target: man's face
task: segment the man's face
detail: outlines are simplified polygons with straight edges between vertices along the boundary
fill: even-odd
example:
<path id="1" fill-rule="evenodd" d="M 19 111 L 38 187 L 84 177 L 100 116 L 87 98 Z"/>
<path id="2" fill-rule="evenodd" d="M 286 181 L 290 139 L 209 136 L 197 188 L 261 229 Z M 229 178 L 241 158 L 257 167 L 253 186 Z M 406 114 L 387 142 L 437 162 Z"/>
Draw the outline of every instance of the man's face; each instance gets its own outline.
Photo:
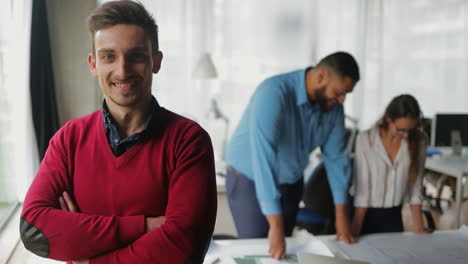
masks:
<path id="1" fill-rule="evenodd" d="M 327 112 L 331 110 L 336 103 L 340 103 L 343 104 L 345 100 L 346 94 L 352 92 L 354 87 L 355 83 L 351 78 L 346 76 L 341 78 L 334 76 L 330 76 L 327 83 L 318 88 L 315 92 L 315 98 L 319 104 L 322 111 Z"/>
<path id="2" fill-rule="evenodd" d="M 162 53 L 158 51 L 153 57 L 151 42 L 147 37 L 144 29 L 136 25 L 119 24 L 104 29 L 98 30 L 95 34 L 94 38 L 95 46 L 95 55 L 88 54 L 88 62 L 93 75 L 97 76 L 102 90 L 106 96 L 108 105 L 116 105 L 126 107 L 134 107 L 150 100 L 152 79 L 152 74 L 159 71 L 162 58 Z"/>

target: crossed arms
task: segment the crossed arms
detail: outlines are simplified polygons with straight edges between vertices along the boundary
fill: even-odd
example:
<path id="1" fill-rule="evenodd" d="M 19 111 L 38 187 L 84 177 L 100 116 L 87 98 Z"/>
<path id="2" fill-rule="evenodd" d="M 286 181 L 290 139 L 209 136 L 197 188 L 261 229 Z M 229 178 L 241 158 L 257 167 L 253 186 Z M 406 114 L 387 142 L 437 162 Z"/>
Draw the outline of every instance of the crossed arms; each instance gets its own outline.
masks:
<path id="1" fill-rule="evenodd" d="M 22 214 L 21 235 L 26 248 L 41 256 L 64 261 L 89 259 L 89 263 L 184 263 L 200 248 L 199 244 L 209 240 L 213 230 L 216 211 L 216 188 L 213 157 L 209 136 L 202 130 L 193 126 L 184 130 L 183 139 L 178 148 L 176 168 L 171 171 L 168 186 L 167 203 L 164 222 L 157 228 L 158 224 L 147 218 L 143 214 L 122 216 L 113 215 L 109 216 L 80 212 L 71 205 L 67 205 L 65 198 L 59 199 L 66 192 L 73 195 L 73 158 L 70 154 L 70 142 L 66 127 L 58 132 L 50 142 L 48 150 L 37 175 L 26 197 Z"/>

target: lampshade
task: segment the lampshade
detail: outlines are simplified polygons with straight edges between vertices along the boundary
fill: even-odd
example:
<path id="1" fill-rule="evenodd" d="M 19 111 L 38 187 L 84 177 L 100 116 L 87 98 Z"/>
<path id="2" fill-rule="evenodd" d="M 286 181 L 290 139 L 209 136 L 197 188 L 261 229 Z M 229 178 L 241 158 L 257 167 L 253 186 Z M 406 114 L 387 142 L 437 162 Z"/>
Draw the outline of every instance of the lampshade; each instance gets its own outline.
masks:
<path id="1" fill-rule="evenodd" d="M 212 60 L 210 53 L 206 53 L 202 54 L 197 63 L 192 74 L 192 77 L 198 79 L 213 79 L 218 77 L 217 71 L 215 66 Z"/>

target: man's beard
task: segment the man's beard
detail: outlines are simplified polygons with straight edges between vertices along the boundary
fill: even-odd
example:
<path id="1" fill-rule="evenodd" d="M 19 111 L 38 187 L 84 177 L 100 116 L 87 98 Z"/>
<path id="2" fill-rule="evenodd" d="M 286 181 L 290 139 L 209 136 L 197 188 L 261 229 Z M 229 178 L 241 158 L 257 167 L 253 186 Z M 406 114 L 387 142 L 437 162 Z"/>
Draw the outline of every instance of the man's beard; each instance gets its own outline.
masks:
<path id="1" fill-rule="evenodd" d="M 334 99 L 330 99 L 325 96 L 325 86 L 321 86 L 323 87 L 317 89 L 315 92 L 315 99 L 319 105 L 322 112 L 328 112 L 332 109 L 335 104 L 336 103 L 331 104 L 329 103 L 336 100 Z"/>

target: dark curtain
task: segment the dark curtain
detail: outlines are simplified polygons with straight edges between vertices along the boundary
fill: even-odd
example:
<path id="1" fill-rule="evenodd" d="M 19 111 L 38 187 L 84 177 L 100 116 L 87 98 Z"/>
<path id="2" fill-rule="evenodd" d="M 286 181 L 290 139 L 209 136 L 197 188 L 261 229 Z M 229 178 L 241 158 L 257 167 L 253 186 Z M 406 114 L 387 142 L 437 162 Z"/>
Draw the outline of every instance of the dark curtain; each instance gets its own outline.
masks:
<path id="1" fill-rule="evenodd" d="M 40 159 L 42 160 L 48 145 L 50 139 L 58 129 L 59 125 L 55 92 L 51 55 L 47 15 L 46 4 L 45 0 L 33 0 L 31 38 L 30 77 L 30 90 L 31 96 L 32 114 L 35 131 Z"/>

